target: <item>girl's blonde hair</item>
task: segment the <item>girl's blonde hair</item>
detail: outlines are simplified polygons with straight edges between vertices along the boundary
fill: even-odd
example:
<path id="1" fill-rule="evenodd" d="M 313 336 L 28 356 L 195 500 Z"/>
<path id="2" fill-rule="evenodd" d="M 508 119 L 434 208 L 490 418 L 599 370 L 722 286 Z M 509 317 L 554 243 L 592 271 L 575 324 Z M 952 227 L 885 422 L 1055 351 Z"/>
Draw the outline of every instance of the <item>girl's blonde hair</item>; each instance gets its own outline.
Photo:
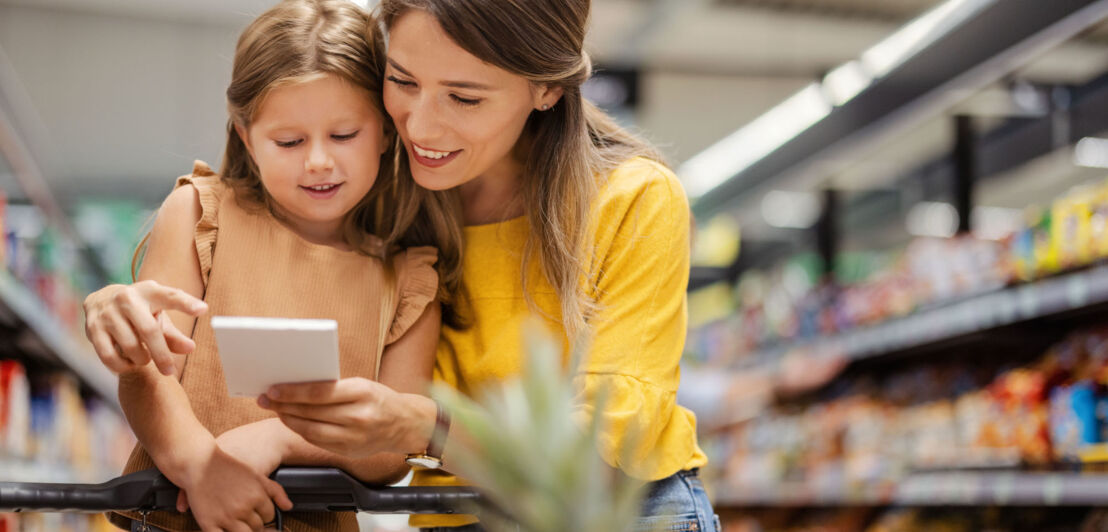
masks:
<path id="1" fill-rule="evenodd" d="M 530 231 L 524 257 L 531 257 L 537 251 L 544 274 L 559 296 L 564 329 L 571 340 L 588 330 L 588 320 L 597 307 L 586 295 L 581 280 L 589 278 L 585 266 L 593 251 L 585 237 L 591 206 L 602 177 L 622 162 L 639 155 L 661 161 L 661 157 L 649 144 L 621 128 L 610 117 L 582 97 L 581 86 L 592 74 L 591 61 L 583 49 L 591 0 L 381 0 L 382 21 L 390 28 L 405 11 L 418 8 L 431 14 L 455 43 L 481 60 L 539 84 L 563 88 L 563 97 L 549 110 L 530 114 L 519 146 L 525 155 L 522 194 Z M 522 272 L 527 287 L 526 266 Z"/>
<path id="2" fill-rule="evenodd" d="M 428 192 L 410 180 L 397 177 L 395 128 L 384 109 L 381 90 L 385 63 L 383 34 L 374 16 L 347 0 L 285 0 L 259 16 L 242 32 L 236 47 L 230 84 L 226 92 L 229 116 L 226 128 L 227 138 L 220 174 L 222 181 L 233 188 L 243 205 L 272 209 L 272 200 L 263 187 L 258 168 L 236 128 L 248 129 L 266 96 L 275 88 L 312 80 L 324 75 L 336 75 L 367 92 L 384 125 L 384 141 L 390 146 L 381 157 L 378 177 L 372 189 L 347 215 L 344 225 L 344 241 L 353 248 L 368 255 L 380 256 L 388 267 L 392 252 L 399 248 L 421 245 L 435 246 L 440 251 L 436 267 L 440 277 L 440 297 L 444 304 L 444 318 L 451 324 L 456 318 L 451 305 L 460 283 L 461 251 L 460 209 L 452 194 Z M 384 246 L 376 246 L 368 236 L 375 235 L 384 241 Z"/>

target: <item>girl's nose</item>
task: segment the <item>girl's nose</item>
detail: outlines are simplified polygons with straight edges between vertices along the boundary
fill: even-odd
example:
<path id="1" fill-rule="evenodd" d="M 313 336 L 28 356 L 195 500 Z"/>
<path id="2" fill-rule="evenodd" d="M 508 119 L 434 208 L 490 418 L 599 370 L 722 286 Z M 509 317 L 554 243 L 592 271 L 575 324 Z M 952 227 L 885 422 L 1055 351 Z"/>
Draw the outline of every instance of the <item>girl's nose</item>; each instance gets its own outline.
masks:
<path id="1" fill-rule="evenodd" d="M 310 146 L 307 159 L 305 161 L 305 170 L 309 172 L 330 171 L 333 167 L 333 159 L 323 142 L 313 142 Z"/>

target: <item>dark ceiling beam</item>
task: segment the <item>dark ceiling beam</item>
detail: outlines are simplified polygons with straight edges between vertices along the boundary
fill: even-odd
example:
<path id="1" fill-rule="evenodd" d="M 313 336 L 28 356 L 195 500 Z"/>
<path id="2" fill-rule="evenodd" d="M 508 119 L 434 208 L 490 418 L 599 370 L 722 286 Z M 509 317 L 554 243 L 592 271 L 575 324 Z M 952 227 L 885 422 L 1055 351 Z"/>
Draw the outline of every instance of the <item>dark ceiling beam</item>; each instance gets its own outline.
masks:
<path id="1" fill-rule="evenodd" d="M 933 0 L 910 2 L 871 1 L 865 2 L 857 2 L 797 0 L 718 0 L 717 5 L 724 7 L 740 7 L 760 9 L 777 12 L 796 13 L 854 19 L 871 20 L 885 22 L 902 22 L 918 14 L 937 3 Z"/>

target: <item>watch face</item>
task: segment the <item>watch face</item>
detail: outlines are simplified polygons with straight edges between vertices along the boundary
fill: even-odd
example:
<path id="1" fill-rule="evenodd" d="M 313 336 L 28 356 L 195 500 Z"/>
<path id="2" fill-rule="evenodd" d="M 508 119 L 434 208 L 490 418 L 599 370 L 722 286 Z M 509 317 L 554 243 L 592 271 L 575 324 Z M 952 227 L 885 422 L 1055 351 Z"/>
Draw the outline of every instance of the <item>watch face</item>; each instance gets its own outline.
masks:
<path id="1" fill-rule="evenodd" d="M 407 457 L 406 462 L 411 466 L 416 467 L 420 467 L 428 469 L 437 469 L 441 467 L 441 461 L 432 457 L 424 455 L 425 456 L 417 456 Z"/>

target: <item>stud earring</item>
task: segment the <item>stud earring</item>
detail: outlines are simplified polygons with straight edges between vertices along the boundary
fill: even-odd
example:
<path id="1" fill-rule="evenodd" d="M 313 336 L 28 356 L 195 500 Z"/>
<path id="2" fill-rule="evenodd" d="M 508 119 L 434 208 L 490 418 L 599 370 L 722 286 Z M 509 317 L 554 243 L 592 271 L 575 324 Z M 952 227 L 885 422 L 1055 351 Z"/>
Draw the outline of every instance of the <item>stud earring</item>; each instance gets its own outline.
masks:
<path id="1" fill-rule="evenodd" d="M 541 107 L 542 112 L 543 111 L 545 111 L 549 110 L 550 106 L 548 104 L 543 104 Z"/>

